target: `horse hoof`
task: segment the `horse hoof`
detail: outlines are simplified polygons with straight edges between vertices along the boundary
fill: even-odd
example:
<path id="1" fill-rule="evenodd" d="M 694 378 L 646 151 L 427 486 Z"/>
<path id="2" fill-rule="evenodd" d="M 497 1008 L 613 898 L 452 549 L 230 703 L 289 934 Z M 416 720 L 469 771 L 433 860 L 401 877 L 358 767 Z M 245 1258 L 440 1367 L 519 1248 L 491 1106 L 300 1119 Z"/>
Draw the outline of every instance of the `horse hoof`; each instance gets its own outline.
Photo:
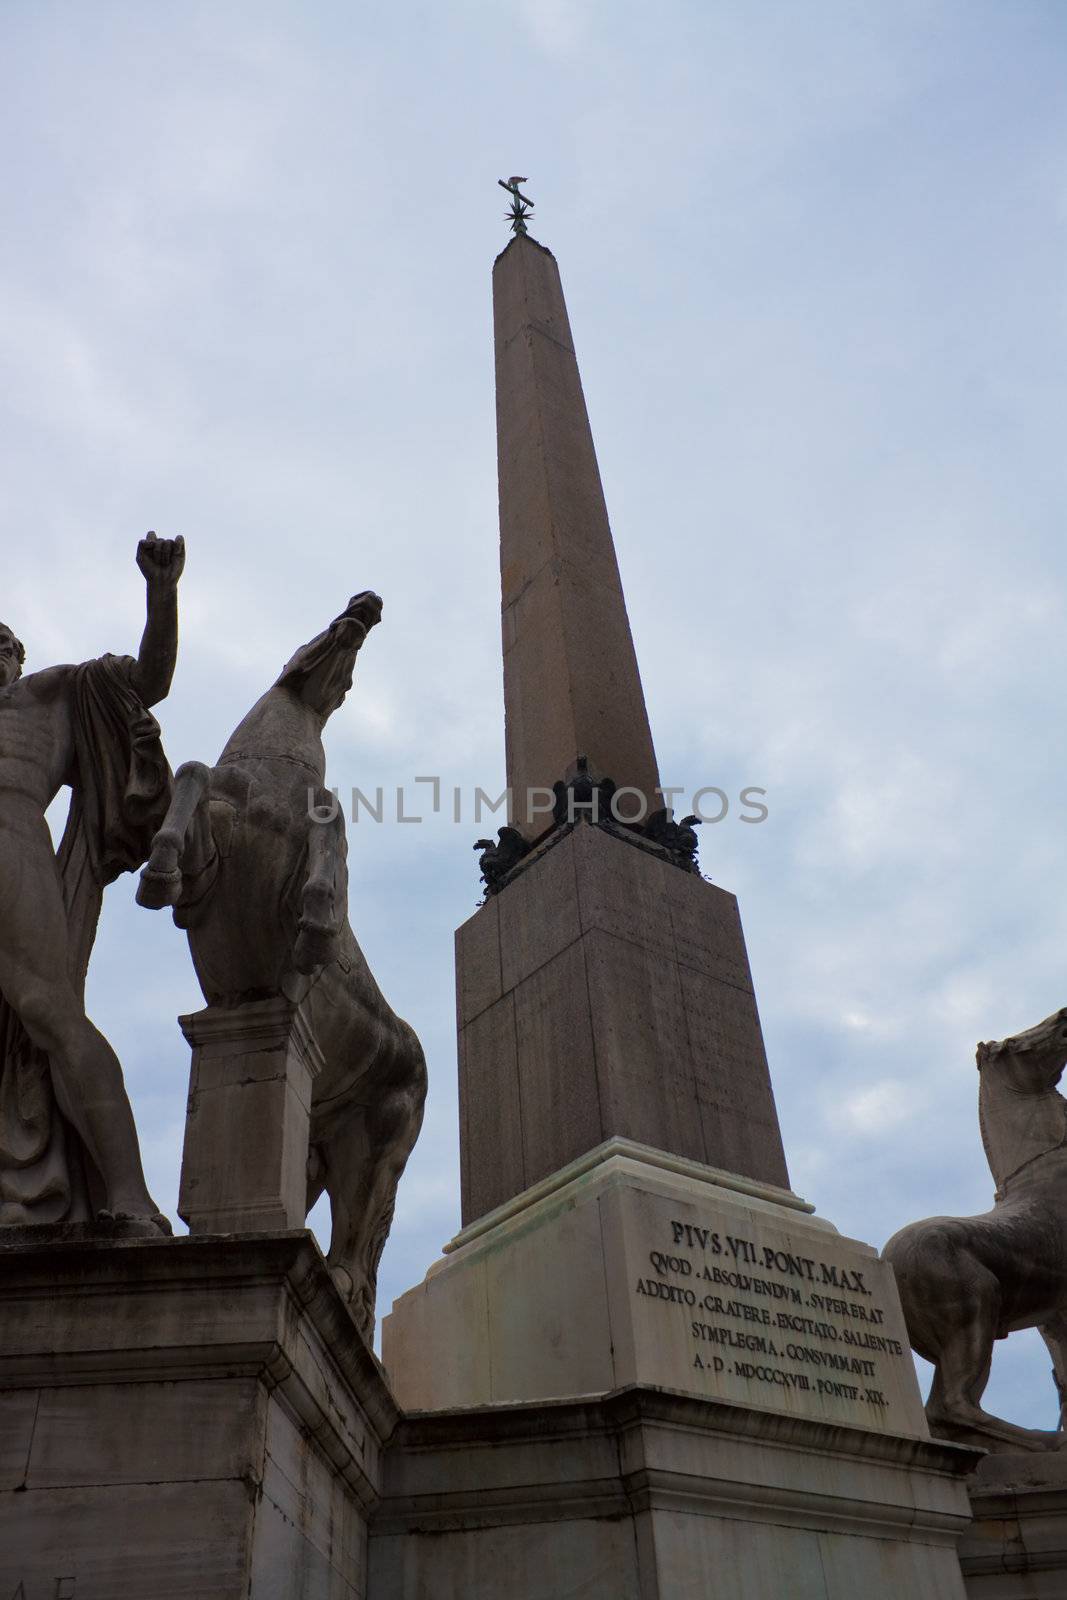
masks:
<path id="1" fill-rule="evenodd" d="M 373 1301 L 364 1283 L 357 1292 L 355 1281 L 347 1268 L 336 1264 L 330 1270 L 334 1282 L 349 1308 L 351 1314 L 361 1334 L 370 1343 L 373 1338 L 375 1319 Z"/>
<path id="2" fill-rule="evenodd" d="M 177 904 L 180 894 L 183 874 L 178 869 L 168 872 L 157 872 L 147 866 L 141 872 L 136 895 L 136 902 L 146 909 L 160 909 Z"/>

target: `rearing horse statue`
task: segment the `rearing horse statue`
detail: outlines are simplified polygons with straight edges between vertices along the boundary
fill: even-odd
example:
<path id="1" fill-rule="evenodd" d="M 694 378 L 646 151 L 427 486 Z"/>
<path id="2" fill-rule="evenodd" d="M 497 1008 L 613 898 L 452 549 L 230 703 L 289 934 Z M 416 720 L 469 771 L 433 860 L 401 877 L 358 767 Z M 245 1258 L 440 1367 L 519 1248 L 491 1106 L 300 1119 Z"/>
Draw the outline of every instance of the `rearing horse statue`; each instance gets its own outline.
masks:
<path id="1" fill-rule="evenodd" d="M 1064 1008 L 1032 1028 L 1004 1040 L 978 1044 L 979 1114 L 984 1147 L 997 1187 L 992 1211 L 972 1218 L 933 1218 L 906 1226 L 887 1243 L 883 1255 L 895 1270 L 911 1344 L 936 1369 L 926 1409 L 933 1434 L 1005 1452 L 1061 1449 L 1067 1417 L 1067 1103 L 1056 1089 L 1067 1062 L 1067 1012 Z M 1049 1431 L 1022 1428 L 985 1412 L 979 1405 L 989 1376 L 994 1342 L 1014 1330 L 1037 1327 L 1049 1349 L 1060 1400 L 1060 1429 Z"/>
<path id="2" fill-rule="evenodd" d="M 153 842 L 136 898 L 149 909 L 171 905 L 176 925 L 186 930 L 197 977 L 207 1003 L 223 1006 L 280 995 L 303 1006 L 325 1062 L 312 1091 L 307 1209 L 326 1191 L 332 1208 L 330 1266 L 364 1333 L 372 1333 L 378 1264 L 392 1218 L 397 1184 L 421 1126 L 426 1087 L 425 1061 L 417 1036 L 384 1000 L 348 922 L 346 844 L 343 813 L 325 788 L 324 726 L 351 688 L 355 657 L 382 610 L 381 599 L 367 591 L 354 597 L 327 629 L 297 651 L 278 678 L 238 725 L 213 769 L 193 761 L 178 768 L 169 811 Z"/>

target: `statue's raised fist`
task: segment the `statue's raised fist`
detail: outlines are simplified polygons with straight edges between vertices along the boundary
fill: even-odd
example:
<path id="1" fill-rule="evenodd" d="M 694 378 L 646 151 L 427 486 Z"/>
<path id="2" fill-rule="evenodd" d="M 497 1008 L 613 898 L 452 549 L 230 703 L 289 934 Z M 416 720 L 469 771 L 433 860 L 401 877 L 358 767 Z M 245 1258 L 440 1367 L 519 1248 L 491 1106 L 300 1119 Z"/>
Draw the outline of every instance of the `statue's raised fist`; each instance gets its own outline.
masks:
<path id="1" fill-rule="evenodd" d="M 151 531 L 139 541 L 136 558 L 138 567 L 149 584 L 176 585 L 184 567 L 185 555 L 184 539 L 180 536 L 174 539 L 160 539 Z"/>

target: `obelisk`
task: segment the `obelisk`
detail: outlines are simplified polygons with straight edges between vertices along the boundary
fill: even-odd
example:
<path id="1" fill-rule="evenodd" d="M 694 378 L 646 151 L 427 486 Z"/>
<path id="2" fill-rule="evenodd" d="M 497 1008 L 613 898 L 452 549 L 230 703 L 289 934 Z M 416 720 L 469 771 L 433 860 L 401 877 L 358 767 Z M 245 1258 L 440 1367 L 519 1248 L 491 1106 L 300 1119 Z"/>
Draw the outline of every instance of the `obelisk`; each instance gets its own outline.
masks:
<path id="1" fill-rule="evenodd" d="M 503 840 L 485 904 L 457 933 L 463 1219 L 466 1225 L 615 1135 L 776 1186 L 789 1183 L 736 899 L 700 876 L 665 818 L 653 744 L 558 267 L 551 253 L 519 228 L 493 271 L 507 776 L 515 834 Z M 612 784 L 618 787 L 617 818 L 608 809 Z M 556 815 L 544 808 L 556 787 Z"/>
<path id="2" fill-rule="evenodd" d="M 662 807 L 656 759 L 603 491 L 557 264 L 550 251 L 519 232 L 495 262 L 493 277 L 506 761 L 512 820 L 524 833 L 535 834 L 545 827 L 544 811 L 530 815 L 529 795 L 573 774 L 582 755 L 595 775 L 617 777 L 643 797 L 646 816 Z M 637 800 L 628 798 L 629 814 L 637 810 Z"/>
<path id="3" fill-rule="evenodd" d="M 856 1595 L 965 1600 L 953 1542 L 968 1517 L 961 1480 L 976 1454 L 930 1441 L 892 1272 L 867 1243 L 847 1238 L 790 1189 L 736 899 L 697 871 L 692 830 L 667 818 L 558 272 L 551 254 L 524 233 L 524 198 L 512 178 L 514 238 L 494 267 L 507 757 L 514 809 L 497 845 L 482 840 L 486 901 L 457 933 L 463 1227 L 382 1323 L 382 1363 L 403 1412 L 369 1571 L 388 1595 L 524 1600 L 578 1592 L 592 1600 L 714 1594 L 726 1600 L 849 1600 Z M 647 814 L 621 821 L 611 808 L 623 789 Z M 552 795 L 550 815 L 525 805 L 527 788 Z"/>

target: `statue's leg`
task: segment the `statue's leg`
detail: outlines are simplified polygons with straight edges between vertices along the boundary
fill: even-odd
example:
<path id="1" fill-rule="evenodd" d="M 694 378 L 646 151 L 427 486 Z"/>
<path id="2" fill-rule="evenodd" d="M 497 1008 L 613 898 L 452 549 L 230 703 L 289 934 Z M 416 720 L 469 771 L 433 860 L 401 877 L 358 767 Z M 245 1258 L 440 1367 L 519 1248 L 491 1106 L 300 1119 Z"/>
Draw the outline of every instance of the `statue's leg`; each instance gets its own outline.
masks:
<path id="1" fill-rule="evenodd" d="M 972 1426 L 985 1416 L 979 1403 L 988 1382 L 994 1344 L 995 1309 L 999 1299 L 999 1288 L 993 1285 L 997 1289 L 996 1300 L 991 1294 L 985 1297 L 985 1304 L 971 1304 L 960 1319 L 953 1319 L 950 1327 L 947 1317 L 939 1331 L 940 1337 L 934 1375 L 926 1409 L 931 1428 L 937 1432 L 947 1425 Z"/>
<path id="2" fill-rule="evenodd" d="M 176 904 L 181 894 L 183 855 L 192 824 L 206 792 L 211 770 L 202 763 L 190 762 L 182 765 L 175 774 L 171 802 L 161 827 L 153 838 L 148 862 L 142 870 L 136 896 L 137 902 L 146 908 L 157 909 Z"/>
<path id="3" fill-rule="evenodd" d="M 395 1057 L 384 1084 L 371 1073 L 365 1084 L 367 1104 L 353 1107 L 346 1121 L 333 1130 L 321 1143 L 326 1188 L 330 1194 L 332 1225 L 329 1262 L 336 1281 L 350 1300 L 355 1318 L 368 1340 L 373 1336 L 378 1265 L 391 1223 L 398 1183 L 421 1127 L 426 1089 L 426 1073 L 423 1053 L 414 1033 L 405 1027 L 402 1050 Z"/>
<path id="4" fill-rule="evenodd" d="M 1049 1350 L 1053 1363 L 1053 1376 L 1058 1395 L 1059 1411 L 1059 1432 L 1063 1441 L 1062 1447 L 1067 1446 L 1067 1316 L 1052 1318 L 1040 1325 L 1039 1331 Z"/>
<path id="5" fill-rule="evenodd" d="M 293 959 L 297 972 L 309 974 L 335 960 L 338 952 L 340 935 L 347 917 L 347 870 L 345 833 L 343 816 L 339 811 L 326 823 L 309 818 L 307 849 L 307 874 L 302 892 L 299 924 Z"/>
<path id="6" fill-rule="evenodd" d="M 8 912 L 0 939 L 0 988 L 34 1043 L 47 1054 L 58 1108 L 80 1137 L 104 1184 L 107 1210 L 119 1217 L 153 1222 L 162 1231 L 171 1231 L 146 1189 L 135 1126 L 119 1062 L 108 1042 L 89 1020 L 69 978 L 68 932 L 54 860 L 49 850 L 47 859 L 18 863 L 24 888 L 32 883 L 33 897 L 0 895 Z M 27 925 L 19 925 L 18 908 L 29 906 Z"/>
<path id="7" fill-rule="evenodd" d="M 933 1435 L 992 1448 L 1005 1444 L 1017 1449 L 1043 1450 L 1055 1447 L 1057 1434 L 1024 1428 L 985 1411 L 980 1403 L 987 1384 L 1001 1316 L 1002 1294 L 999 1277 L 986 1266 L 963 1221 L 925 1224 L 903 1261 L 893 1258 L 909 1332 L 916 1350 L 935 1363 L 935 1373 L 925 1411 Z"/>

